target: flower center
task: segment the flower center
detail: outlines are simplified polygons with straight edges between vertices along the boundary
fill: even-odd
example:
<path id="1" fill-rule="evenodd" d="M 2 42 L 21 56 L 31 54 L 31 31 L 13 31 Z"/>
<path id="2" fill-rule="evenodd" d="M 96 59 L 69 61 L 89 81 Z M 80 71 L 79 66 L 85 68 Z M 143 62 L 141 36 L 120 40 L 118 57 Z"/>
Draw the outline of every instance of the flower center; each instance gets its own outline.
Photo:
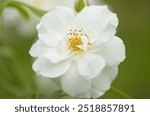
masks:
<path id="1" fill-rule="evenodd" d="M 70 38 L 68 44 L 69 49 L 74 52 L 79 52 L 83 50 L 81 49 L 78 47 L 76 46 L 81 45 L 83 44 L 83 43 L 81 38 L 77 36 Z"/>
<path id="2" fill-rule="evenodd" d="M 68 42 L 67 42 L 69 50 L 72 52 L 77 53 L 84 51 L 86 51 L 88 46 L 91 45 L 89 41 L 89 40 L 88 36 L 84 33 L 83 28 L 81 29 L 70 30 L 68 34 Z"/>

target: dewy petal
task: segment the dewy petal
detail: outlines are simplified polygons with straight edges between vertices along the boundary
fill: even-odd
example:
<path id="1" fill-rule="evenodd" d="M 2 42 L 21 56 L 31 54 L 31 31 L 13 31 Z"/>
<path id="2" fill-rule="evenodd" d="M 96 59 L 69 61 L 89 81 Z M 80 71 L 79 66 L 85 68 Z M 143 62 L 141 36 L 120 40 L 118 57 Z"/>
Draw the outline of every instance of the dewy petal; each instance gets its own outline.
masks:
<path id="1" fill-rule="evenodd" d="M 54 63 L 50 62 L 50 60 L 46 58 L 42 57 L 39 57 L 33 64 L 33 70 L 38 74 L 45 77 L 53 78 L 58 77 L 62 75 L 67 72 L 70 66 L 70 61 L 63 61 L 58 63 Z"/>
<path id="2" fill-rule="evenodd" d="M 88 91 L 88 88 L 89 90 L 91 84 L 91 80 L 88 80 L 81 77 L 78 73 L 77 68 L 75 64 L 75 63 L 71 65 L 71 67 L 68 72 L 61 77 L 61 81 L 63 90 L 67 93 L 72 96 L 79 96 L 87 91 Z"/>
<path id="3" fill-rule="evenodd" d="M 110 89 L 111 84 L 114 79 L 116 78 L 118 71 L 118 67 L 117 66 L 109 67 L 107 65 L 98 77 L 93 79 L 92 82 L 92 87 L 96 89 L 97 90 L 105 92 L 106 91 L 109 89 Z"/>
<path id="4" fill-rule="evenodd" d="M 96 54 L 84 54 L 80 56 L 77 58 L 77 68 L 80 75 L 87 79 L 91 79 L 97 77 L 100 73 L 104 67 L 105 66 L 105 62 L 103 58 L 100 56 Z"/>
<path id="5" fill-rule="evenodd" d="M 123 62 L 125 58 L 125 47 L 122 40 L 118 37 L 114 36 L 114 38 L 110 41 L 104 45 L 104 47 L 97 53 L 100 55 L 105 59 L 106 64 L 111 66 L 115 65 L 119 65 L 121 61 L 122 62 Z"/>
<path id="6" fill-rule="evenodd" d="M 118 24 L 118 19 L 116 15 L 117 14 L 112 13 L 107 7 L 108 6 L 88 6 L 90 7 L 85 7 L 77 16 L 75 20 L 76 25 L 79 25 L 85 29 L 88 34 L 88 35 L 91 40 L 95 40 L 97 44 L 103 44 L 103 43 L 108 41 L 108 40 L 112 39 L 116 32 L 116 28 Z"/>

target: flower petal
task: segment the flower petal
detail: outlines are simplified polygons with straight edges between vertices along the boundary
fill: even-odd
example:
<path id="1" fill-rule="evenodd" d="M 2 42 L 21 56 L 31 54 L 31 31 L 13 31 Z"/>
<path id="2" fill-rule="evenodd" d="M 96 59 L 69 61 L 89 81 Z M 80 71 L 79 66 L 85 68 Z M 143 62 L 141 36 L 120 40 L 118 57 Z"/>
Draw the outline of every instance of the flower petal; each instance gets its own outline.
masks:
<path id="1" fill-rule="evenodd" d="M 58 63 L 54 63 L 50 62 L 50 60 L 48 58 L 40 57 L 33 63 L 33 70 L 38 74 L 45 77 L 53 78 L 58 77 L 62 75 L 67 72 L 70 66 L 70 62 L 66 60 L 67 61 L 63 61 Z"/>
<path id="2" fill-rule="evenodd" d="M 32 46 L 29 52 L 31 56 L 36 57 L 38 57 L 46 51 L 47 51 L 48 48 L 46 46 L 42 45 L 41 41 L 39 40 L 35 42 Z"/>
<path id="3" fill-rule="evenodd" d="M 122 40 L 118 37 L 115 36 L 112 40 L 107 43 L 106 44 L 98 53 L 100 55 L 104 58 L 107 65 L 111 65 L 111 66 L 115 65 L 119 65 L 121 61 L 122 62 L 123 62 L 125 58 L 125 47 Z"/>
<path id="4" fill-rule="evenodd" d="M 92 87 L 91 87 L 88 92 L 87 92 L 82 95 L 79 96 L 82 98 L 97 98 L 103 95 L 105 92 L 101 91 L 98 90 Z"/>
<path id="5" fill-rule="evenodd" d="M 98 77 L 93 79 L 92 82 L 92 87 L 96 89 L 97 90 L 105 92 L 106 91 L 109 89 L 110 89 L 111 84 L 114 79 L 116 78 L 118 71 L 118 67 L 117 66 L 109 67 L 108 66 L 104 68 L 104 69 Z"/>
<path id="6" fill-rule="evenodd" d="M 67 26 L 72 22 L 74 18 L 74 14 L 72 10 L 69 8 L 65 7 L 57 6 L 54 10 L 47 13 L 42 17 L 41 22 L 44 27 L 48 29 L 53 30 L 58 33 L 60 33 L 64 32 L 64 28 L 65 30 Z"/>
<path id="7" fill-rule="evenodd" d="M 100 73 L 104 67 L 105 66 L 105 62 L 103 58 L 101 56 L 94 54 L 86 54 L 79 56 L 77 59 L 77 68 L 80 75 L 87 79 L 91 79 L 97 77 Z"/>
<path id="8" fill-rule="evenodd" d="M 92 87 L 91 87 L 89 91 L 91 99 L 92 98 L 97 98 L 103 95 L 105 92 L 101 91 L 98 90 Z"/>
<path id="9" fill-rule="evenodd" d="M 67 59 L 69 53 L 68 52 L 66 48 L 62 46 L 59 48 L 60 47 L 54 48 L 52 48 L 43 44 L 39 39 L 31 48 L 29 52 L 31 56 L 36 57 L 43 57 L 47 58 L 53 63 L 57 63 L 65 59 Z"/>
<path id="10" fill-rule="evenodd" d="M 67 73 L 62 76 L 61 81 L 62 87 L 65 92 L 72 96 L 79 96 L 81 94 L 86 92 L 86 90 L 87 92 L 90 86 L 91 82 L 92 81 L 84 79 L 78 74 L 76 65 L 74 64 L 72 64 L 71 67 Z"/>
<path id="11" fill-rule="evenodd" d="M 62 61 L 63 60 L 65 60 L 69 58 L 69 53 L 67 52 L 68 51 L 60 48 L 52 48 L 50 49 L 48 50 L 50 51 L 45 51 L 47 52 L 43 53 L 42 57 L 48 58 L 52 63 L 58 63 Z"/>
<path id="12" fill-rule="evenodd" d="M 60 41 L 64 39 L 65 34 L 67 34 L 69 24 L 73 21 L 74 16 L 73 12 L 70 8 L 64 7 L 56 7 L 56 9 L 47 13 L 42 17 L 41 22 L 37 25 L 38 35 L 39 39 L 45 44 L 50 46 L 53 47 L 59 44 Z"/>
<path id="13" fill-rule="evenodd" d="M 102 44 L 107 41 L 111 39 L 112 39 L 116 32 L 116 28 L 118 24 L 118 19 L 116 15 L 117 14 L 112 13 L 107 7 L 108 6 L 88 6 L 90 7 L 85 7 L 78 15 L 75 20 L 75 24 L 76 22 L 78 26 L 79 25 L 84 28 L 87 32 L 89 37 L 94 41 L 97 41 L 94 43 L 98 44 Z"/>
<path id="14" fill-rule="evenodd" d="M 51 47 L 55 47 L 57 45 L 63 40 L 64 36 L 62 34 L 58 33 L 53 30 L 48 29 L 43 26 L 42 23 L 41 23 L 37 25 L 38 33 L 39 40 L 44 44 L 50 46 Z"/>

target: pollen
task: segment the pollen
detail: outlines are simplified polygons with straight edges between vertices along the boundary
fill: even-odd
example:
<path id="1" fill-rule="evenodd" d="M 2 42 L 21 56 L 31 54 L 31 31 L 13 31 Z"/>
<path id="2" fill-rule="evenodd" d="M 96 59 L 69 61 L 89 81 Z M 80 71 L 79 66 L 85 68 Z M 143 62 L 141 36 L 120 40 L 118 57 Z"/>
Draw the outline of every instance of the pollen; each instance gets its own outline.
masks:
<path id="1" fill-rule="evenodd" d="M 89 39 L 87 35 L 86 33 L 85 35 L 85 31 L 84 33 L 83 28 L 79 29 L 76 29 L 72 30 L 72 29 L 68 32 L 67 37 L 68 35 L 68 39 L 67 44 L 70 51 L 74 53 L 78 53 L 83 51 L 84 50 L 78 47 L 81 45 L 83 45 L 83 39 L 82 41 L 83 38 L 81 37 L 85 36 Z M 88 47 L 90 44 L 91 43 L 88 43 Z"/>
<path id="2" fill-rule="evenodd" d="M 75 52 L 81 52 L 83 50 L 81 49 L 78 47 L 76 46 L 81 45 L 83 44 L 83 43 L 81 38 L 77 36 L 72 37 L 70 40 L 69 38 L 68 46 L 70 51 Z"/>

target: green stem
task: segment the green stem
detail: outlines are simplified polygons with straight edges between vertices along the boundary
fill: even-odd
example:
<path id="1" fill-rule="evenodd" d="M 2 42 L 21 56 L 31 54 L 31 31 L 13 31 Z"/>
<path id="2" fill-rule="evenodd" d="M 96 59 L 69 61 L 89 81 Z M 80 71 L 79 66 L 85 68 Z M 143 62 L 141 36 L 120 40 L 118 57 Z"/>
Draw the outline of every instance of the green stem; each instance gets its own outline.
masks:
<path id="1" fill-rule="evenodd" d="M 10 1 L 9 0 L 8 5 L 13 5 L 21 7 L 27 7 L 31 12 L 40 17 L 44 15 L 47 11 L 42 10 L 34 7 L 25 3 L 17 1 Z"/>
<path id="2" fill-rule="evenodd" d="M 29 15 L 27 11 L 22 7 L 21 7 L 18 5 L 11 3 L 10 3 L 6 6 L 12 8 L 16 8 L 21 15 L 26 19 L 29 19 Z"/>
<path id="3" fill-rule="evenodd" d="M 110 90 L 111 91 L 117 94 L 121 97 L 126 99 L 130 99 L 133 98 L 122 91 L 117 88 L 112 86 Z"/>
<path id="4" fill-rule="evenodd" d="M 76 0 L 75 6 L 75 10 L 78 12 L 80 12 L 85 6 L 89 6 L 90 5 L 88 1 L 89 0 Z"/>

